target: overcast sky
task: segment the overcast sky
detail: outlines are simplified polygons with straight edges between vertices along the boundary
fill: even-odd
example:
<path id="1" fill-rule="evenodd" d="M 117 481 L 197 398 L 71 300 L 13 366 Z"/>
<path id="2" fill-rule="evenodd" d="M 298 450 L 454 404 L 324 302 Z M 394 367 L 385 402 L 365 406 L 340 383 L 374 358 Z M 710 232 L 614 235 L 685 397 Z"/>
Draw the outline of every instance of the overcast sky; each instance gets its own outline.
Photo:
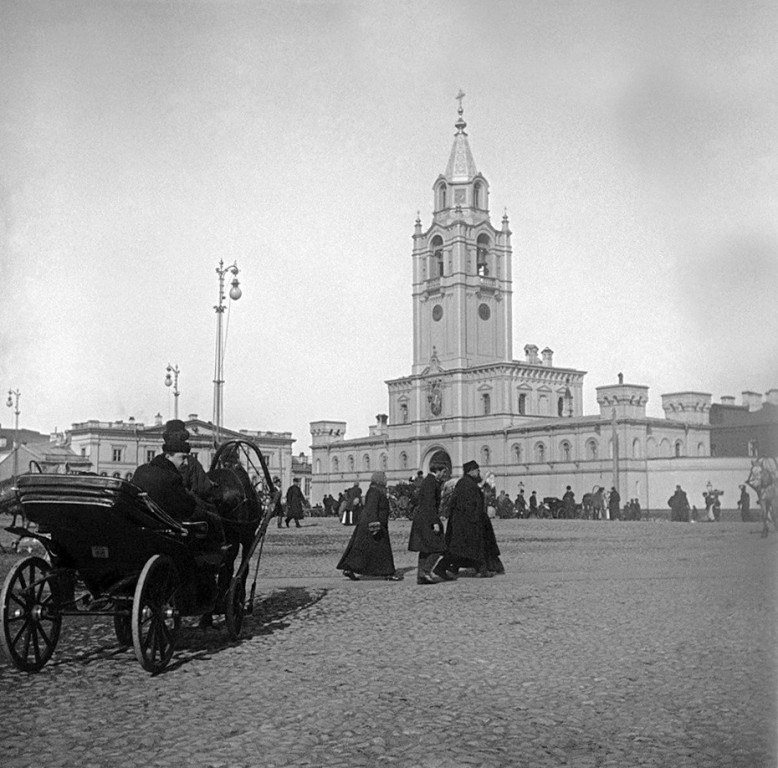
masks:
<path id="1" fill-rule="evenodd" d="M 173 418 L 173 397 L 163 384 L 167 362 L 180 366 L 180 411 L 212 419 L 218 259 L 238 263 L 244 297 L 231 305 L 225 361 L 225 426 L 293 432 L 295 452 L 308 451 L 312 419 L 346 420 L 349 437 L 361 436 L 389 404 L 384 381 L 411 373 L 411 238 L 418 209 L 425 230 L 431 223 L 433 181 L 446 167 L 454 136 L 458 89 L 465 90 L 464 115 L 475 162 L 490 183 L 491 219 L 497 227 L 506 209 L 513 234 L 514 357 L 522 360 L 525 343 L 553 348 L 555 365 L 585 370 L 585 413 L 597 412 L 594 387 L 624 380 L 650 387 L 649 414 L 661 415 L 661 393 L 695 389 L 719 397 L 778 387 L 778 43 L 778 3 L 745 0 L 553 2 L 549 0 L 278 1 L 4 0 L 0 3 L 0 387 L 20 389 L 22 426 L 47 432 L 86 420 Z M 13 425 L 12 409 L 2 410 L 2 425 Z"/>

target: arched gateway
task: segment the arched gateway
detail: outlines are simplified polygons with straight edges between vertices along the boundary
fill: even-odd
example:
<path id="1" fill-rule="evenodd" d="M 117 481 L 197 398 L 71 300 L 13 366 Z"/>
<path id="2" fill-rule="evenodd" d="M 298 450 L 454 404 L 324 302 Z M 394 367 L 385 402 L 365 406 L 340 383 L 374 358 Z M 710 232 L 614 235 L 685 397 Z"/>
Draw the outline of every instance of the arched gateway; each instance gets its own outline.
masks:
<path id="1" fill-rule="evenodd" d="M 422 466 L 425 473 L 429 472 L 431 466 L 442 465 L 447 468 L 448 477 L 452 477 L 452 464 L 451 459 L 447 451 L 440 449 L 431 452 L 426 456 Z"/>

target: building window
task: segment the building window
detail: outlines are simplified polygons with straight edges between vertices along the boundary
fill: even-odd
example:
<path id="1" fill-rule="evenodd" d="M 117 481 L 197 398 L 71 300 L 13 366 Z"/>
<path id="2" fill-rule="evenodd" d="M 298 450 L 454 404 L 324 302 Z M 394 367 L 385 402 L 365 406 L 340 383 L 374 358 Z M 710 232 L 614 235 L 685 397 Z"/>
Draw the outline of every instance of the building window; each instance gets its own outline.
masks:
<path id="1" fill-rule="evenodd" d="M 473 208 L 481 208 L 481 198 L 482 186 L 480 183 L 476 183 L 473 188 Z"/>
<path id="2" fill-rule="evenodd" d="M 541 442 L 536 444 L 535 449 L 535 460 L 538 462 L 544 462 L 546 457 L 546 449 L 545 445 Z"/>
<path id="3" fill-rule="evenodd" d="M 331 471 L 334 473 L 339 473 L 339 460 L 337 456 L 333 456 L 331 460 Z"/>
<path id="4" fill-rule="evenodd" d="M 112 477 L 117 479 L 121 479 L 121 475 L 119 471 L 112 473 Z"/>
<path id="5" fill-rule="evenodd" d="M 408 423 L 408 405 L 405 403 L 400 403 L 400 420 L 402 424 Z"/>
<path id="6" fill-rule="evenodd" d="M 558 399 L 557 406 L 558 416 L 561 416 L 560 417 L 564 415 L 564 397 L 559 397 Z"/>
<path id="7" fill-rule="evenodd" d="M 754 439 L 748 441 L 747 449 L 747 453 L 749 457 L 755 458 L 759 456 L 759 449 L 758 440 Z"/>
<path id="8" fill-rule="evenodd" d="M 632 457 L 638 459 L 636 458 L 641 458 L 641 446 L 639 438 L 634 438 L 632 446 Z"/>
<path id="9" fill-rule="evenodd" d="M 400 468 L 404 470 L 408 468 L 408 457 L 406 453 L 405 452 L 401 452 L 399 457 L 400 461 Z"/>
<path id="10" fill-rule="evenodd" d="M 587 459 L 594 460 L 598 459 L 598 446 L 597 441 L 593 439 L 589 439 L 586 443 L 586 453 Z"/>
<path id="11" fill-rule="evenodd" d="M 87 449 L 84 447 L 83 446 L 80 450 L 80 454 L 82 457 L 86 457 L 87 455 Z"/>
<path id="12" fill-rule="evenodd" d="M 490 415 L 491 411 L 490 394 L 484 393 L 482 396 L 483 411 L 483 415 Z"/>
<path id="13" fill-rule="evenodd" d="M 363 470 L 368 471 L 370 470 L 370 458 L 368 454 L 364 454 L 363 457 L 362 462 Z"/>
<path id="14" fill-rule="evenodd" d="M 526 415 L 526 411 L 527 395 L 523 393 L 518 395 L 518 411 L 519 415 Z"/>
<path id="15" fill-rule="evenodd" d="M 704 443 L 700 442 L 698 445 L 698 456 L 705 456 L 705 447 Z"/>
<path id="16" fill-rule="evenodd" d="M 660 457 L 671 457 L 671 452 L 670 441 L 665 437 L 660 444 L 659 453 Z"/>
<path id="17" fill-rule="evenodd" d="M 487 235 L 479 235 L 477 242 L 476 257 L 477 275 L 484 277 L 489 277 L 489 272 L 488 259 L 490 242 Z"/>
<path id="18" fill-rule="evenodd" d="M 488 466 L 490 463 L 490 450 L 487 446 L 483 446 L 481 450 L 481 462 L 484 466 Z"/>
<path id="19" fill-rule="evenodd" d="M 347 458 L 347 464 L 348 470 L 349 472 L 353 472 L 355 468 L 355 463 L 354 456 L 350 454 Z"/>
<path id="20" fill-rule="evenodd" d="M 548 410 L 549 402 L 547 395 L 540 395 L 538 402 L 538 411 L 539 415 L 550 415 Z"/>
<path id="21" fill-rule="evenodd" d="M 147 449 L 146 452 L 146 463 L 148 463 L 152 461 L 155 455 L 155 450 L 153 449 Z"/>
<path id="22" fill-rule="evenodd" d="M 321 460 L 317 458 L 315 465 L 315 473 L 317 474 L 321 474 Z"/>
<path id="23" fill-rule="evenodd" d="M 563 461 L 568 462 L 571 460 L 571 446 L 569 442 L 563 441 L 560 446 L 560 450 L 561 456 Z"/>
<path id="24" fill-rule="evenodd" d="M 442 183 L 438 189 L 438 208 L 441 209 L 445 208 L 447 204 L 447 188 L 445 183 Z"/>
<path id="25" fill-rule="evenodd" d="M 112 462 L 122 462 L 123 458 L 123 448 L 112 448 Z"/>
<path id="26" fill-rule="evenodd" d="M 386 454 L 381 454 L 379 460 L 379 464 L 380 468 L 382 471 L 386 471 L 388 467 L 388 459 Z"/>
<path id="27" fill-rule="evenodd" d="M 515 443 L 512 447 L 512 453 L 513 459 L 515 463 L 521 463 L 522 459 L 522 453 L 521 446 Z"/>
<path id="28" fill-rule="evenodd" d="M 683 454 L 683 442 L 679 440 L 675 442 L 674 449 L 674 453 L 675 457 L 681 457 Z"/>
<path id="29" fill-rule="evenodd" d="M 443 239 L 438 234 L 431 240 L 432 258 L 433 262 L 430 271 L 430 277 L 440 277 L 444 276 L 444 262 Z"/>
<path id="30" fill-rule="evenodd" d="M 129 472 L 129 471 L 125 473 L 125 480 L 130 481 L 132 480 L 133 476 L 133 472 Z"/>

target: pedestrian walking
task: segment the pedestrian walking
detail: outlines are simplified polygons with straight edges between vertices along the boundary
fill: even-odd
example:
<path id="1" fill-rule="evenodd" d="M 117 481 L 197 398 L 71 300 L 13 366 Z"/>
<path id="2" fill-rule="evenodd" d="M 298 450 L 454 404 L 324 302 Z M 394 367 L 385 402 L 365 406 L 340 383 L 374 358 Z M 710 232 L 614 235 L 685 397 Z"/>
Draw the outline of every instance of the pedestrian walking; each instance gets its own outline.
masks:
<path id="1" fill-rule="evenodd" d="M 365 503 L 345 551 L 336 567 L 352 580 L 359 580 L 360 576 L 378 576 L 390 581 L 398 581 L 402 579 L 396 573 L 388 527 L 390 509 L 386 491 L 386 476 L 384 472 L 379 471 L 372 474 L 370 486 L 365 496 Z"/>
<path id="2" fill-rule="evenodd" d="M 300 528 L 300 520 L 304 518 L 304 508 L 308 505 L 300 486 L 300 478 L 293 478 L 293 484 L 287 489 L 286 500 L 286 511 L 285 524 L 288 529 L 290 521 L 294 521 L 297 528 Z"/>
<path id="3" fill-rule="evenodd" d="M 608 509 L 610 520 L 617 520 L 621 518 L 620 495 L 615 487 L 612 485 L 608 498 Z"/>
<path id="4" fill-rule="evenodd" d="M 668 505 L 671 510 L 671 521 L 689 522 L 690 507 L 687 495 L 682 489 L 680 485 L 676 485 L 675 493 L 668 500 Z"/>
<path id="5" fill-rule="evenodd" d="M 532 490 L 529 501 L 529 510 L 528 517 L 532 517 L 534 515 L 537 519 L 538 515 L 538 505 L 536 491 Z"/>
<path id="6" fill-rule="evenodd" d="M 441 485 L 445 480 L 447 469 L 444 465 L 432 465 L 429 472 L 420 484 L 410 532 L 408 550 L 418 552 L 417 584 L 433 584 L 437 582 L 432 573 L 432 569 L 439 557 L 446 550 L 442 520 L 439 515 L 441 495 Z"/>
<path id="7" fill-rule="evenodd" d="M 462 466 L 464 473 L 455 486 L 445 536 L 446 550 L 438 563 L 433 570 L 434 574 L 445 580 L 454 580 L 460 568 L 474 568 L 480 578 L 492 577 L 494 573 L 487 568 L 487 543 L 488 529 L 494 534 L 486 511 L 483 491 L 480 486 L 480 469 L 477 461 L 469 461 Z M 489 542 L 491 547 L 496 547 L 496 541 Z"/>
<path id="8" fill-rule="evenodd" d="M 520 490 L 515 501 L 515 505 L 516 513 L 517 518 L 525 518 L 527 514 L 527 506 L 526 501 L 524 495 L 523 489 Z"/>
<path id="9" fill-rule="evenodd" d="M 562 499 L 563 509 L 563 515 L 565 519 L 573 519 L 575 516 L 575 495 L 570 486 L 568 485 Z"/>
<path id="10" fill-rule="evenodd" d="M 746 489 L 745 485 L 740 485 L 739 488 L 741 493 L 737 503 L 741 516 L 741 520 L 744 522 L 751 522 L 750 505 L 750 497 Z"/>

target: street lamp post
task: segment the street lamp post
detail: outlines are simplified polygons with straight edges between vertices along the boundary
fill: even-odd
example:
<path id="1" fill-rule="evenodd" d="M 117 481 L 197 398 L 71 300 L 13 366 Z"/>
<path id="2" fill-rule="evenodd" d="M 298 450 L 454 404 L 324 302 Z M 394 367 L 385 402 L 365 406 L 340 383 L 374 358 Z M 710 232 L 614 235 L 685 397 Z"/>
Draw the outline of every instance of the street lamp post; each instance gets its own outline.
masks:
<path id="1" fill-rule="evenodd" d="M 223 317 L 225 309 L 225 298 L 224 289 L 225 275 L 230 272 L 233 277 L 229 294 L 229 298 L 235 301 L 241 297 L 242 293 L 237 276 L 239 272 L 236 261 L 231 266 L 225 267 L 221 259 L 216 270 L 219 281 L 218 305 L 214 306 L 217 317 L 217 328 L 214 383 L 214 401 L 213 408 L 214 438 L 215 444 L 219 443 L 223 414 L 223 403 L 222 388 L 224 383 L 223 370 L 224 342 Z"/>
<path id="2" fill-rule="evenodd" d="M 10 408 L 14 408 L 15 421 L 14 434 L 13 457 L 13 479 L 14 485 L 18 474 L 18 461 L 19 439 L 19 416 L 20 414 L 19 401 L 21 393 L 19 389 L 15 390 L 9 389 L 6 405 Z"/>
<path id="3" fill-rule="evenodd" d="M 165 386 L 173 388 L 174 400 L 174 418 L 178 419 L 179 414 L 178 405 L 178 400 L 180 393 L 178 386 L 178 380 L 180 371 L 177 365 L 175 367 L 168 363 L 166 370 L 166 374 L 164 382 Z"/>

